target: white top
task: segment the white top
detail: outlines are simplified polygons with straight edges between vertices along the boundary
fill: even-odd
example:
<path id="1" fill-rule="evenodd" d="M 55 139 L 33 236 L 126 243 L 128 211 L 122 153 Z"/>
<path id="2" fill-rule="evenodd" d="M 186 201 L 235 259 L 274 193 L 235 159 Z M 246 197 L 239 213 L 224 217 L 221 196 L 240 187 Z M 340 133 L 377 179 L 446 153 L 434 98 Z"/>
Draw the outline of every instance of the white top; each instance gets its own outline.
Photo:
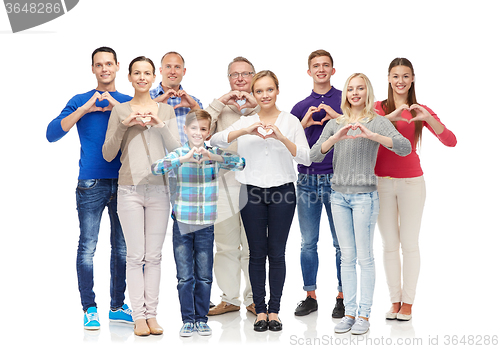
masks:
<path id="1" fill-rule="evenodd" d="M 287 112 L 282 111 L 279 115 L 275 123 L 278 128 L 285 137 L 295 144 L 297 149 L 295 158 L 282 142 L 273 138 L 269 138 L 263 139 L 254 135 L 246 135 L 238 137 L 238 154 L 246 160 L 246 168 L 242 171 L 236 172 L 235 176 L 238 181 L 243 184 L 248 184 L 264 188 L 274 187 L 297 181 L 297 176 L 295 166 L 292 160 L 304 165 L 309 166 L 311 162 L 309 154 L 310 150 L 303 128 L 298 118 Z M 227 142 L 229 133 L 249 126 L 261 120 L 258 114 L 247 116 L 243 116 L 237 121 L 224 130 L 213 135 L 210 140 L 210 144 L 217 147 L 226 148 L 231 144 Z"/>

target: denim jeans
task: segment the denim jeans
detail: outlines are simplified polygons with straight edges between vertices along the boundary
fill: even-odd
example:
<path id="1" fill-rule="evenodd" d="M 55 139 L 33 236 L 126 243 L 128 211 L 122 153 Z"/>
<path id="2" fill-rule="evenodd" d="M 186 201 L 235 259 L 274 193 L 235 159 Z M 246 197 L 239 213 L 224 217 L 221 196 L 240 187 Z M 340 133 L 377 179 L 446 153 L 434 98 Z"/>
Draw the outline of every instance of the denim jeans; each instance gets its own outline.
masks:
<path id="1" fill-rule="evenodd" d="M 360 298 L 358 316 L 369 318 L 372 304 L 375 282 L 375 266 L 373 252 L 373 245 L 374 231 L 379 211 L 379 199 L 377 191 L 357 194 L 345 194 L 333 191 L 332 196 L 332 211 L 338 239 L 341 249 L 341 272 L 345 310 L 345 314 L 355 317 L 357 306 L 357 284 L 356 261 L 358 262 L 361 271 L 360 280 Z"/>
<path id="2" fill-rule="evenodd" d="M 250 253 L 249 268 L 249 273 L 256 313 L 278 313 L 280 309 L 280 302 L 286 275 L 285 254 L 286 244 L 296 205 L 296 196 L 293 182 L 278 187 L 262 188 L 250 185 L 240 187 L 240 201 L 248 195 L 248 202 L 241 210 L 241 215 L 247 235 Z M 267 306 L 265 301 L 266 293 L 266 262 L 267 258 L 269 262 L 269 283 L 270 297 Z"/>
<path id="3" fill-rule="evenodd" d="M 103 211 L 107 206 L 111 227 L 110 239 L 111 245 L 110 272 L 111 273 L 110 286 L 111 308 L 119 308 L 124 304 L 126 283 L 125 284 L 126 270 L 126 246 L 122 230 L 117 213 L 117 179 L 79 179 L 76 191 L 76 198 L 77 208 L 80 225 L 80 234 L 77 255 L 77 269 L 78 283 L 83 310 L 85 311 L 90 307 L 97 307 L 93 290 L 93 259 L 97 244 L 100 224 Z"/>
<path id="4" fill-rule="evenodd" d="M 316 280 L 319 262 L 317 247 L 319 236 L 322 207 L 324 206 L 327 215 L 335 249 L 335 257 L 338 286 L 338 291 L 342 293 L 341 270 L 340 264 L 341 260 L 341 252 L 336 233 L 331 210 L 331 182 L 332 174 L 311 175 L 299 173 L 297 184 L 297 207 L 298 219 L 301 232 L 301 249 L 300 260 L 305 291 L 312 291 L 317 289 Z"/>
<path id="5" fill-rule="evenodd" d="M 213 225 L 204 228 L 190 233 L 182 234 L 177 221 L 174 218 L 173 229 L 173 243 L 174 257 L 176 265 L 178 283 L 177 287 L 181 310 L 182 322 L 186 322 L 209 321 L 207 315 L 209 310 L 212 279 L 213 255 L 214 229 Z"/>

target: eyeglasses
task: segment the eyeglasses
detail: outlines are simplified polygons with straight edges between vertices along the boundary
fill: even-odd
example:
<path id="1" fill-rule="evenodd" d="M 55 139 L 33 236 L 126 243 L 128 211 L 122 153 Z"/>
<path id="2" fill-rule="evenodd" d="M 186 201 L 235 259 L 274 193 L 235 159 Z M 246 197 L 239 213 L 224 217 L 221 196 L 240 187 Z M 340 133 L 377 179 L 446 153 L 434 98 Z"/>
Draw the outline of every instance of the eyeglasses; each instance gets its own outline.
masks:
<path id="1" fill-rule="evenodd" d="M 252 72 L 245 72 L 237 73 L 239 72 L 235 72 L 230 74 L 227 76 L 233 79 L 237 79 L 241 74 L 242 78 L 247 78 L 250 74 L 250 76 L 256 73 Z"/>

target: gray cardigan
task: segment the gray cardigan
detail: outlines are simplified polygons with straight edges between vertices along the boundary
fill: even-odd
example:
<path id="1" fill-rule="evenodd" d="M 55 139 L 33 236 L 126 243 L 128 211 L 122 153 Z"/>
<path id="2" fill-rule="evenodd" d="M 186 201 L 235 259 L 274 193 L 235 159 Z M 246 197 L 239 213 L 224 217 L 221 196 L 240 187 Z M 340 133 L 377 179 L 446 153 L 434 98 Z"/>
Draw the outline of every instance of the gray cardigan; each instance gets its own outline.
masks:
<path id="1" fill-rule="evenodd" d="M 374 172 L 375 165 L 378 151 L 379 143 L 365 138 L 357 138 L 355 139 L 347 139 L 339 141 L 327 153 L 334 148 L 333 164 L 332 189 L 341 193 L 350 194 L 367 193 L 377 190 L 377 178 Z M 377 116 L 372 120 L 363 124 L 371 131 L 380 135 L 390 137 L 393 142 L 393 148 L 387 148 L 400 156 L 407 156 L 411 151 L 411 142 L 400 134 L 389 120 L 382 116 Z M 337 131 L 345 125 L 337 124 L 336 120 L 330 120 L 327 124 L 315 145 L 311 148 L 310 157 L 313 162 L 321 162 L 324 158 L 326 154 L 321 154 L 321 144 L 337 132 Z M 357 130 L 349 130 L 348 135 L 355 135 L 361 132 L 358 128 Z"/>

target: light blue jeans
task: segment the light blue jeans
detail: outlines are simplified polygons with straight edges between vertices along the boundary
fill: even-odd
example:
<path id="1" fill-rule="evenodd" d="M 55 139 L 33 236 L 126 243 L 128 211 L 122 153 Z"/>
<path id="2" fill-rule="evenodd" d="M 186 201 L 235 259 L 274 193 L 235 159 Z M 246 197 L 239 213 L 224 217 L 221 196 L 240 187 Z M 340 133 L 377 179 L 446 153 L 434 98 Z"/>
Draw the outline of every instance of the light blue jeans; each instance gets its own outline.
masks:
<path id="1" fill-rule="evenodd" d="M 360 316 L 369 318 L 373 299 L 375 280 L 375 266 L 373 252 L 373 241 L 375 225 L 379 211 L 379 199 L 377 191 L 357 194 L 345 194 L 333 191 L 331 200 L 333 217 L 338 240 L 341 250 L 341 273 L 345 310 L 345 314 L 355 317 Z M 357 305 L 357 283 L 356 260 L 360 267 L 360 297 L 358 313 L 356 315 Z"/>

